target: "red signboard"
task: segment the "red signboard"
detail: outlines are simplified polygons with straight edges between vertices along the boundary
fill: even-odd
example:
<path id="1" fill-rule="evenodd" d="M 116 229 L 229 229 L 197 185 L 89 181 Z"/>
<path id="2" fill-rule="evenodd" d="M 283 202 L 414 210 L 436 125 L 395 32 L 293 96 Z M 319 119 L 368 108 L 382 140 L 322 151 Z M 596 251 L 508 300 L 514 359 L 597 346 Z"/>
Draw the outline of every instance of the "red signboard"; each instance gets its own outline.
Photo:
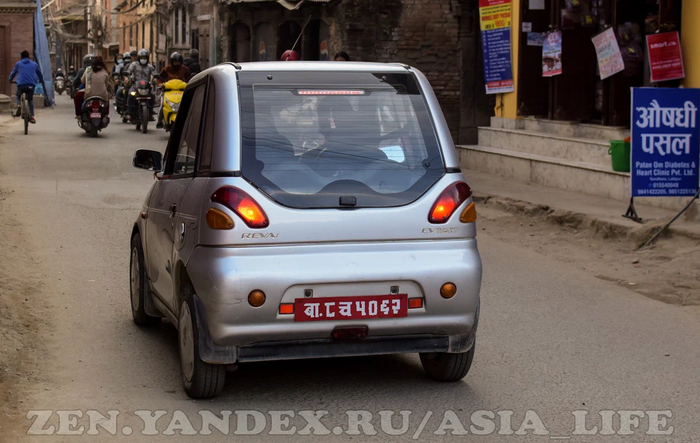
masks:
<path id="1" fill-rule="evenodd" d="M 669 32 L 667 33 L 653 34 L 647 36 L 647 47 L 651 72 L 651 83 L 657 82 L 681 79 L 685 77 L 681 47 L 678 32 Z"/>
<path id="2" fill-rule="evenodd" d="M 344 320 L 407 317 L 407 294 L 397 294 L 395 295 L 340 297 L 328 297 L 301 299 L 295 299 L 295 321 Z"/>

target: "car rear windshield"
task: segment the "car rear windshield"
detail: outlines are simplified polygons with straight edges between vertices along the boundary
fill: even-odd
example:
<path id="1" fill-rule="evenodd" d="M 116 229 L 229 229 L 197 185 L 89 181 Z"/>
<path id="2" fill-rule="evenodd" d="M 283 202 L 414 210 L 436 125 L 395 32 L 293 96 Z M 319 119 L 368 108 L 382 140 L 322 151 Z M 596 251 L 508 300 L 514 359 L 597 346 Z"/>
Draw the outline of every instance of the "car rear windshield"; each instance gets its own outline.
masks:
<path id="1" fill-rule="evenodd" d="M 434 184 L 446 171 L 427 105 L 414 76 L 410 73 L 274 72 L 240 72 L 242 143 L 242 173 L 245 178 L 282 205 L 297 208 L 375 207 L 401 206 L 414 201 Z"/>

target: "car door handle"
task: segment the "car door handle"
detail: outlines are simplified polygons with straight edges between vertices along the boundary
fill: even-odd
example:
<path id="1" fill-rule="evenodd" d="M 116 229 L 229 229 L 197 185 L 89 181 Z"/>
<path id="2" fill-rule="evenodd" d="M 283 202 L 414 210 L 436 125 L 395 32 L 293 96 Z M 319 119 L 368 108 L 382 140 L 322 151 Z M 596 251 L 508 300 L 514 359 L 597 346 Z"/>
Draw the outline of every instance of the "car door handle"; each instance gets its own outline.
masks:
<path id="1" fill-rule="evenodd" d="M 177 205 L 176 203 L 172 203 L 169 207 L 170 215 L 171 218 L 175 216 L 177 209 Z"/>

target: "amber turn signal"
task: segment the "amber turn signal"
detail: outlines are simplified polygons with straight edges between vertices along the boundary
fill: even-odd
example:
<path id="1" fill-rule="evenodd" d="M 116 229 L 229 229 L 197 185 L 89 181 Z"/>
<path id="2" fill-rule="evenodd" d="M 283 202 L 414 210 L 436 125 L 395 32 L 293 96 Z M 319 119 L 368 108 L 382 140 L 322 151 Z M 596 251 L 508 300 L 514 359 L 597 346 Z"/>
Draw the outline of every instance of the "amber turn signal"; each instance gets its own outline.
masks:
<path id="1" fill-rule="evenodd" d="M 453 283 L 446 283 L 440 288 L 440 293 L 443 298 L 448 299 L 452 298 L 456 293 L 457 288 L 456 287 Z"/>
<path id="2" fill-rule="evenodd" d="M 460 217 L 460 221 L 463 223 L 468 223 L 475 222 L 477 218 L 477 215 L 475 205 L 472 201 L 462 212 Z"/>
<path id="3" fill-rule="evenodd" d="M 254 307 L 259 307 L 263 305 L 266 299 L 265 293 L 263 291 L 259 290 L 254 290 L 249 294 L 248 298 L 249 304 Z"/>
<path id="4" fill-rule="evenodd" d="M 409 309 L 413 309 L 422 308 L 423 306 L 423 299 L 421 298 L 409 298 L 408 301 L 408 305 Z"/>
<path id="5" fill-rule="evenodd" d="M 232 219 L 226 214 L 219 210 L 212 208 L 208 209 L 205 217 L 208 225 L 211 229 L 222 230 L 230 230 L 234 228 L 234 224 Z"/>
<path id="6" fill-rule="evenodd" d="M 280 304 L 279 313 L 282 314 L 293 314 L 294 312 L 294 304 L 292 303 L 282 303 L 284 304 Z"/>

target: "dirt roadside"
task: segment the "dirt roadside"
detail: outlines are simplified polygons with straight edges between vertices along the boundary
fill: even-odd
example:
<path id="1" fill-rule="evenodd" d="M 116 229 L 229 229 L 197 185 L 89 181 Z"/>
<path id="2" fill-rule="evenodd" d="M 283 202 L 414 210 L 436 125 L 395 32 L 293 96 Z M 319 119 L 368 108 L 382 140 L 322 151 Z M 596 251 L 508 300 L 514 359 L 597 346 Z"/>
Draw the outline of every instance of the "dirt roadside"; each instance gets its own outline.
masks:
<path id="1" fill-rule="evenodd" d="M 693 306 L 700 311 L 700 242 L 684 236 L 664 235 L 653 246 L 641 250 L 637 247 L 655 231 L 653 226 L 630 231 L 620 231 L 609 225 L 590 226 L 585 220 L 568 213 L 554 211 L 548 208 L 524 204 L 506 204 L 498 199 L 483 198 L 477 200 L 478 228 L 499 239 L 510 244 L 515 244 L 582 269 L 601 279 L 616 283 L 650 298 L 670 304 L 682 306 Z"/>
<path id="2" fill-rule="evenodd" d="M 23 418 L 20 413 L 24 389 L 38 380 L 37 363 L 38 359 L 47 357 L 46 350 L 42 345 L 41 337 L 47 325 L 47 319 L 42 315 L 46 306 L 39 296 L 42 285 L 42 266 L 33 259 L 32 247 L 23 228 L 23 221 L 17 219 L 10 207 L 9 201 L 14 191 L 9 189 L 0 189 L 0 301 L 0 440 L 6 435 L 19 428 Z M 0 125 L 0 147 L 4 140 L 2 134 L 11 120 Z M 0 167 L 0 175 L 4 173 Z"/>

